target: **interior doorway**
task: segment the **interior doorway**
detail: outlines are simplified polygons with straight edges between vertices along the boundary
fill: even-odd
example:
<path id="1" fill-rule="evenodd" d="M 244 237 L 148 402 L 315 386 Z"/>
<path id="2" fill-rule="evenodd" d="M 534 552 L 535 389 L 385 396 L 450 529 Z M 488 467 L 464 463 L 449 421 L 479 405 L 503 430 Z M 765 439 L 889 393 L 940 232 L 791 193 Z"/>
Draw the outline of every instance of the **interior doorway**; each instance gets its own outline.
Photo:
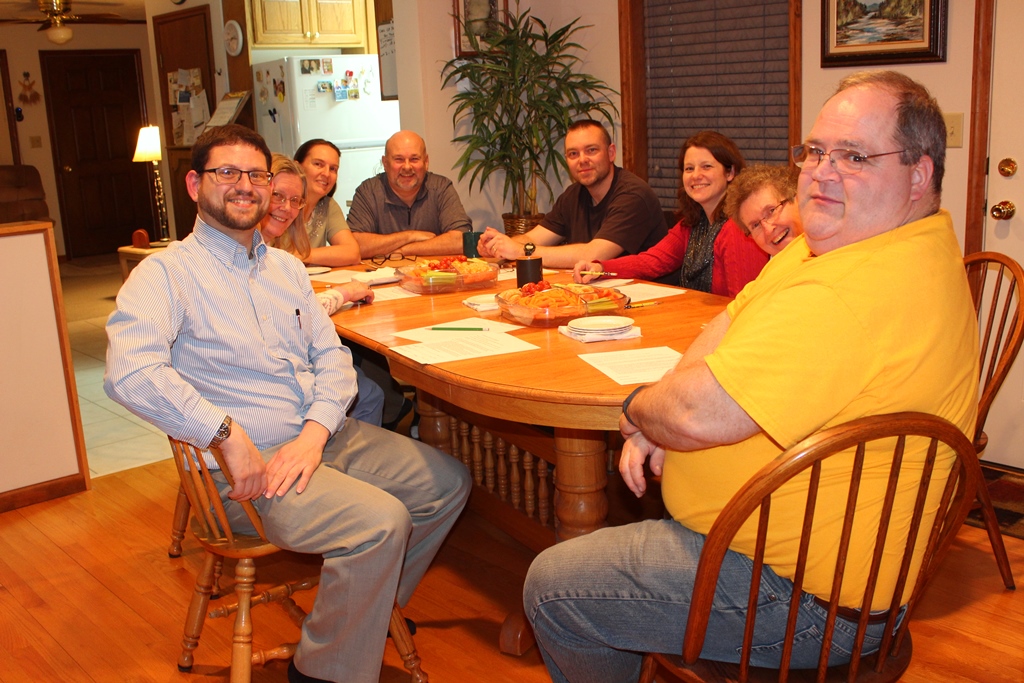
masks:
<path id="1" fill-rule="evenodd" d="M 17 134 L 16 117 L 8 64 L 6 50 L 0 49 L 0 92 L 3 98 L 3 106 L 0 110 L 0 164 L 20 164 L 20 149 Z"/>
<path id="2" fill-rule="evenodd" d="M 147 122 L 140 50 L 75 50 L 71 51 L 39 51 L 41 71 L 51 138 L 59 208 L 66 252 L 69 259 L 116 252 L 118 247 L 131 244 L 132 233 L 139 228 L 152 230 L 155 223 L 148 164 L 132 162 L 139 129 Z"/>

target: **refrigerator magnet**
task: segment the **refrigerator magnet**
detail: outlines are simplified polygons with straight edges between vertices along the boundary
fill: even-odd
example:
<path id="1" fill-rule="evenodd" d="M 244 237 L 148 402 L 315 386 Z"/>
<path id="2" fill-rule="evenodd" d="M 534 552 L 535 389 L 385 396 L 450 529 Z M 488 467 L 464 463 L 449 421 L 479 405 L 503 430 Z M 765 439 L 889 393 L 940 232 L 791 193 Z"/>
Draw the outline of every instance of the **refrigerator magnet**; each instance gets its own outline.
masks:
<path id="1" fill-rule="evenodd" d="M 316 91 L 323 93 L 328 93 L 332 92 L 334 87 L 332 81 L 318 81 L 316 85 Z"/>

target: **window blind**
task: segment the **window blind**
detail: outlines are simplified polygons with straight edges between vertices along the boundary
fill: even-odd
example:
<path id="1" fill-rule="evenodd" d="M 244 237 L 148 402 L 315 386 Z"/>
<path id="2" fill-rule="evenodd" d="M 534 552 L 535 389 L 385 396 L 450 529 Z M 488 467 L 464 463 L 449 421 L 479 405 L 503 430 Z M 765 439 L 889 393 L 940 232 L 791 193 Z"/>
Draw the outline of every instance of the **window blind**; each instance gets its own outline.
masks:
<path id="1" fill-rule="evenodd" d="M 647 72 L 648 180 L 667 210 L 677 208 L 677 193 L 679 186 L 678 155 L 682 142 L 700 130 L 716 130 L 733 139 L 749 163 L 786 163 L 788 159 L 788 0 L 645 0 L 645 43 Z"/>

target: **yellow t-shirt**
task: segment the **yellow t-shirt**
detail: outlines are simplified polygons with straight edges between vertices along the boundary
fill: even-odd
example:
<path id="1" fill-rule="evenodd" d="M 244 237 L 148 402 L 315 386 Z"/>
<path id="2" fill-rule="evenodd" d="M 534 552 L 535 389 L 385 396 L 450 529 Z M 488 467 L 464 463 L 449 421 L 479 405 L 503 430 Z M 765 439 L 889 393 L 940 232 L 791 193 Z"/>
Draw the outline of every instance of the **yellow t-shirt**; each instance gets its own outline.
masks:
<path id="1" fill-rule="evenodd" d="M 764 431 L 739 443 L 694 452 L 670 452 L 664 465 L 663 494 L 669 513 L 687 527 L 705 535 L 728 500 L 759 468 L 813 432 L 864 416 L 902 411 L 920 411 L 947 418 L 968 435 L 973 434 L 978 398 L 978 330 L 962 259 L 948 212 L 943 212 L 817 257 L 812 255 L 802 236 L 772 260 L 729 306 L 730 327 L 715 351 L 704 359 L 720 385 Z M 793 578 L 806 492 L 806 477 L 792 481 L 773 498 L 766 561 L 779 575 Z M 848 456 L 836 456 L 824 466 L 815 525 L 826 529 L 824 538 L 839 538 L 846 495 Z M 843 582 L 842 604 L 858 608 L 870 562 L 873 539 L 857 533 L 856 528 Z M 812 543 L 804 589 L 827 598 L 830 592 L 836 551 L 833 543 Z M 877 517 L 889 468 L 874 463 L 869 451 L 858 514 Z M 915 487 L 925 444 L 910 439 L 904 466 Z M 756 519 L 747 523 L 734 540 L 731 549 L 753 556 Z M 910 513 L 905 509 L 895 511 L 886 545 L 905 539 Z M 873 609 L 886 607 L 884 596 L 892 593 L 898 567 L 881 575 Z M 936 469 L 944 478 L 952 459 L 948 451 Z M 938 492 L 926 509 L 931 518 L 938 503 Z M 918 559 L 926 539 L 922 538 L 917 549 Z"/>

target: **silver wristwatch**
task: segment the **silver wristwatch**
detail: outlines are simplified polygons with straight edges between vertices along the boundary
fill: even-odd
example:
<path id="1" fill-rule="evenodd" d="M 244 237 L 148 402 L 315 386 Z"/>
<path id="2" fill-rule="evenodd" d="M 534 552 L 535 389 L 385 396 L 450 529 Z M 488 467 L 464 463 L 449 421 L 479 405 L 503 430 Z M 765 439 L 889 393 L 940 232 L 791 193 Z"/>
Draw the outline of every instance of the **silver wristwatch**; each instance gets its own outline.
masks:
<path id="1" fill-rule="evenodd" d="M 225 418 L 209 445 L 210 448 L 218 447 L 231 435 L 232 418 L 229 416 L 225 416 Z"/>

